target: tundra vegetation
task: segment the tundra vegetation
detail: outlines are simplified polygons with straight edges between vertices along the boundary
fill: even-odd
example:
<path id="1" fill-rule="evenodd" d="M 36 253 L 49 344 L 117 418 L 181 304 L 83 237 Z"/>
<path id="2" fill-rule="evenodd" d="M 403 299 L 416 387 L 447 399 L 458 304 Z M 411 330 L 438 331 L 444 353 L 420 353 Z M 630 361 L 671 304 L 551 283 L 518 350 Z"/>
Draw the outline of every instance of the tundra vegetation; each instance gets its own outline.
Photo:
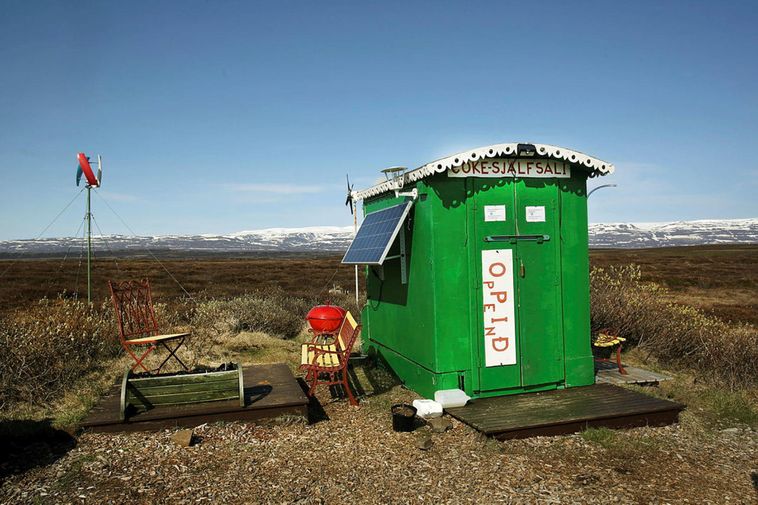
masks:
<path id="1" fill-rule="evenodd" d="M 758 427 L 758 339 L 755 313 L 758 291 L 758 247 L 686 248 L 644 251 L 593 251 L 591 277 L 592 331 L 608 327 L 627 339 L 625 361 L 669 374 L 674 379 L 644 392 L 684 402 L 689 408 L 683 414 L 679 432 L 590 430 L 572 441 L 544 447 L 543 456 L 585 459 L 594 447 L 604 452 L 621 476 L 638 471 L 630 466 L 630 460 L 657 460 L 669 445 L 685 450 L 683 440 L 712 440 L 716 448 L 720 431 L 736 429 L 751 433 L 749 442 L 736 441 L 755 456 L 755 431 Z M 181 355 L 193 365 L 208 365 L 233 360 L 245 363 L 286 362 L 296 371 L 300 343 L 309 337 L 304 327 L 304 316 L 311 306 L 327 300 L 359 313 L 353 295 L 333 286 L 352 287 L 352 268 L 338 268 L 339 257 L 295 257 L 284 259 L 261 258 L 223 259 L 171 259 L 163 261 L 193 296 L 187 297 L 161 270 L 138 259 L 120 259 L 114 269 L 103 260 L 96 268 L 96 279 L 149 276 L 153 284 L 158 319 L 164 331 L 192 329 L 193 333 Z M 96 288 L 97 302 L 91 305 L 66 293 L 54 295 L 56 281 L 38 282 L 46 276 L 53 278 L 60 269 L 56 260 L 23 261 L 23 269 L 34 285 L 25 285 L 23 272 L 5 283 L 0 316 L 0 346 L 4 351 L 0 366 L 0 437 L 34 439 L 36 422 L 71 431 L 128 363 L 119 345 L 112 307 L 103 286 Z M 411 393 L 392 388 L 365 400 L 361 415 L 382 420 L 389 405 Z M 77 474 L 90 463 L 72 463 L 56 486 L 77 486 Z M 503 444 L 489 441 L 482 448 L 482 455 L 503 453 Z M 588 473 L 577 486 L 603 485 L 603 478 Z M 513 443 L 509 450 L 526 461 L 532 449 Z M 339 403 L 339 410 L 329 414 L 345 421 L 355 412 Z M 457 425 L 450 436 L 467 437 Z M 18 290 L 9 291 L 8 282 L 18 282 Z M 738 497 L 747 488 L 740 483 Z"/>

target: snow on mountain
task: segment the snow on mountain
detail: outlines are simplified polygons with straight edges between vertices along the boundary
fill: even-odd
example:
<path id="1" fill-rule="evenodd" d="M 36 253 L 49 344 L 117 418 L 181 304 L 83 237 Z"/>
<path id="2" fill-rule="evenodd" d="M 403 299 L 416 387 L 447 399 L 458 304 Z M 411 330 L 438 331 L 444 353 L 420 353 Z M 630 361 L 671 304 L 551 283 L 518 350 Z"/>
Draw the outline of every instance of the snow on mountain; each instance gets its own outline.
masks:
<path id="1" fill-rule="evenodd" d="M 270 251 L 295 252 L 332 252 L 345 251 L 353 237 L 353 226 L 317 226 L 300 228 L 277 228 L 243 231 L 225 235 L 174 235 L 134 237 L 121 235 L 93 236 L 95 251 L 162 251 L 236 252 Z M 591 224 L 589 228 L 590 246 L 597 248 L 639 248 L 715 244 L 758 243 L 758 218 L 745 219 L 685 221 L 666 223 L 609 223 Z M 81 254 L 85 245 L 81 236 L 32 240 L 16 240 L 0 241 L 0 253 L 65 254 L 77 256 Z"/>
<path id="2" fill-rule="evenodd" d="M 758 217 L 747 219 L 715 220 L 682 221 L 667 223 L 641 223 L 637 224 L 623 223 L 612 223 L 590 224 L 589 230 L 591 247 L 626 248 L 640 248 L 715 244 L 758 243 Z"/>
<path id="3" fill-rule="evenodd" d="M 345 251 L 353 237 L 353 227 L 320 226 L 301 228 L 274 228 L 239 232 L 226 235 L 215 235 L 211 234 L 193 235 L 139 236 L 109 235 L 105 236 L 93 235 L 93 242 L 97 250 L 109 250 L 114 252 L 151 250 L 156 251 L 242 252 L 266 251 L 300 252 L 314 252 Z M 85 245 L 82 237 L 65 237 L 33 240 L 18 240 L 0 241 L 0 253 L 26 252 L 39 254 L 58 253 L 78 256 Z"/>

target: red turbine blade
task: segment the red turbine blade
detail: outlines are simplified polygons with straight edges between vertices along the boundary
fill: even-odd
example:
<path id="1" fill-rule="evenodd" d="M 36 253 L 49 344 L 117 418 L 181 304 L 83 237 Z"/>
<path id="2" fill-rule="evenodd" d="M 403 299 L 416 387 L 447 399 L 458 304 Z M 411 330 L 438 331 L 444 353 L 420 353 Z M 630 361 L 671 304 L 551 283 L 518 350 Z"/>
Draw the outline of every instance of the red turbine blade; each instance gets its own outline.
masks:
<path id="1" fill-rule="evenodd" d="M 92 186 L 98 186 L 98 182 L 87 158 L 84 153 L 78 153 L 77 157 L 80 165 L 89 185 Z"/>

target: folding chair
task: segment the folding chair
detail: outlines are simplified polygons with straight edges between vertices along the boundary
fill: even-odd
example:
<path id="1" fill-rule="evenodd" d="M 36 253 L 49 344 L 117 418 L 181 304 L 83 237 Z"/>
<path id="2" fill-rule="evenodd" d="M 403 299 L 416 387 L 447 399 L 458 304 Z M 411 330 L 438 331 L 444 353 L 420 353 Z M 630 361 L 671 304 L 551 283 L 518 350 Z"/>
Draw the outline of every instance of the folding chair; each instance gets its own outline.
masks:
<path id="1" fill-rule="evenodd" d="M 175 353 L 183 345 L 184 340 L 192 333 L 160 334 L 156 320 L 149 281 L 145 279 L 140 281 L 108 282 L 114 307 L 116 312 L 120 341 L 125 350 L 134 359 L 135 363 L 131 368 L 133 372 L 139 366 L 148 373 L 157 372 L 173 357 L 186 371 L 188 368 Z M 143 362 L 150 353 L 157 349 L 159 344 L 170 353 L 157 368 L 152 372 L 146 368 Z M 149 346 L 139 357 L 133 352 L 131 348 Z M 169 342 L 176 342 L 175 346 L 169 346 Z"/>

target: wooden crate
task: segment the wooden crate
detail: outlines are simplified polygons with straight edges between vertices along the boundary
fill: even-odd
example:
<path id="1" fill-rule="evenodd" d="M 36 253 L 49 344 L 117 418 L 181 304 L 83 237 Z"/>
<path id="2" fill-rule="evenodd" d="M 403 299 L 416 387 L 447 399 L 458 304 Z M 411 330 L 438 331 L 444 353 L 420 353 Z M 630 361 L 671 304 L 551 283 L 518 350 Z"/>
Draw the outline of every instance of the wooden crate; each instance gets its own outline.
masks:
<path id="1" fill-rule="evenodd" d="M 242 367 L 238 365 L 236 369 L 232 370 L 185 374 L 166 375 L 151 377 L 137 377 L 133 375 L 131 369 L 127 369 L 123 377 L 121 386 L 120 421 L 126 421 L 130 414 L 148 411 L 157 406 L 188 404 L 238 399 L 240 407 L 245 407 L 245 402 Z"/>

